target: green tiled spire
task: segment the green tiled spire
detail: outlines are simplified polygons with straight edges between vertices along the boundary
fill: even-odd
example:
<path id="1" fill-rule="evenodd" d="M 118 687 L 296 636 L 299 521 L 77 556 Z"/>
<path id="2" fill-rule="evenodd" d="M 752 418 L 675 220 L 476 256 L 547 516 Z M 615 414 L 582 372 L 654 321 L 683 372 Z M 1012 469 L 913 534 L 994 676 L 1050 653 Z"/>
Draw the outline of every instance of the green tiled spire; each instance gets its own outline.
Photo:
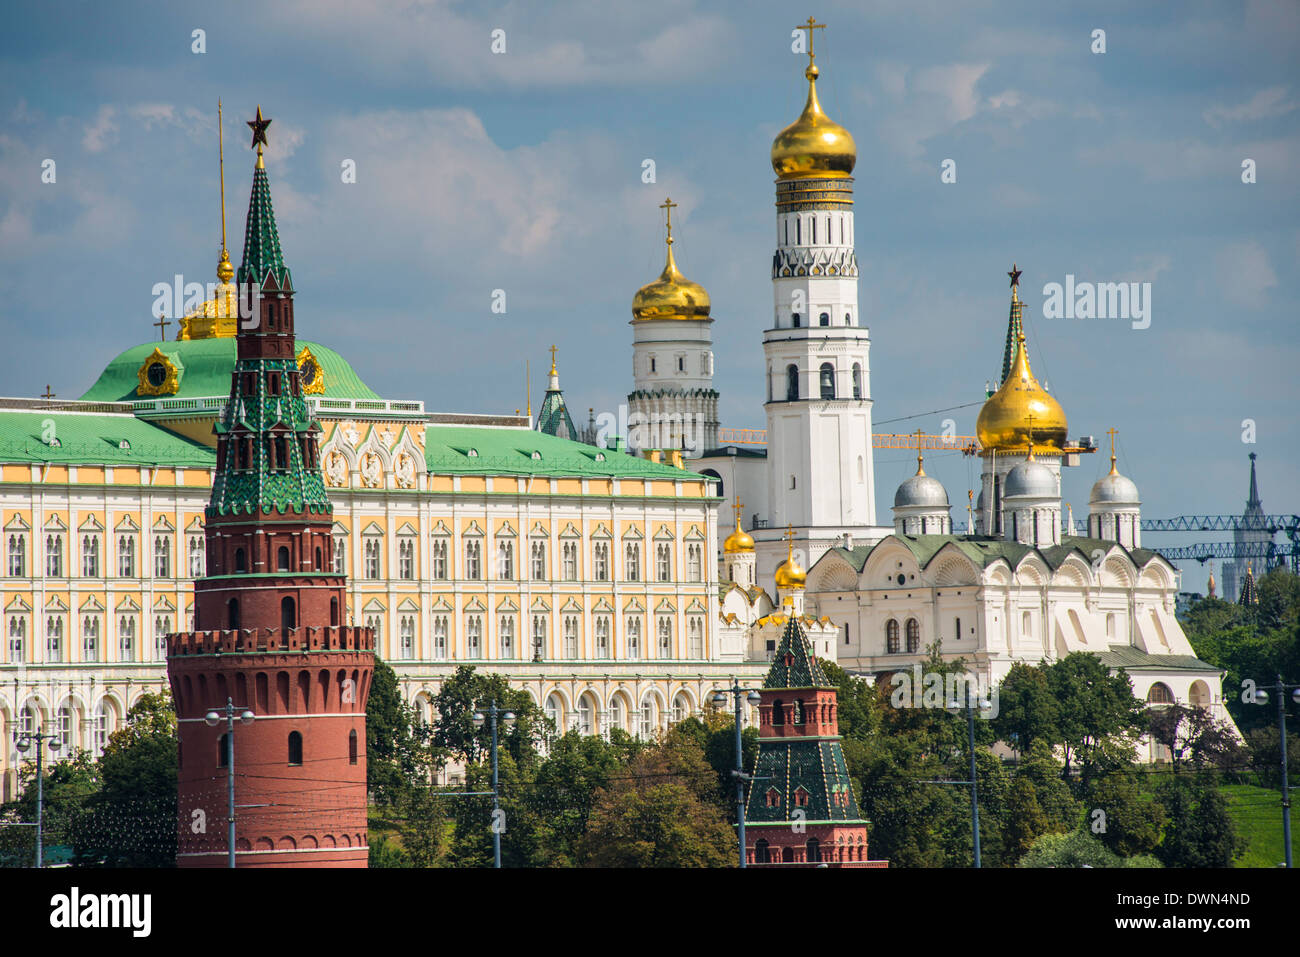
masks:
<path id="1" fill-rule="evenodd" d="M 764 683 L 764 688 L 834 688 L 834 684 L 829 680 L 812 650 L 802 626 L 795 617 L 791 617 L 787 623 L 770 669 Z"/>
<path id="2" fill-rule="evenodd" d="M 292 289 L 290 270 L 284 263 L 272 204 L 268 177 L 259 157 L 259 163 L 254 172 L 253 184 L 247 215 L 243 258 L 236 277 L 238 283 L 265 283 L 269 273 L 275 288 Z"/>
<path id="3" fill-rule="evenodd" d="M 547 390 L 537 417 L 536 428 L 540 432 L 574 441 L 580 441 L 580 434 L 575 427 L 566 407 L 562 392 L 559 387 L 555 357 L 556 347 L 552 346 L 552 366 L 550 371 Z"/>
<path id="4" fill-rule="evenodd" d="M 1010 372 L 1016 353 L 1018 341 L 1023 332 L 1023 305 L 1018 298 L 1018 284 L 1021 273 L 1013 263 L 1013 270 L 1008 274 L 1012 279 L 1012 296 L 1002 369 L 998 384 L 1004 383 Z"/>

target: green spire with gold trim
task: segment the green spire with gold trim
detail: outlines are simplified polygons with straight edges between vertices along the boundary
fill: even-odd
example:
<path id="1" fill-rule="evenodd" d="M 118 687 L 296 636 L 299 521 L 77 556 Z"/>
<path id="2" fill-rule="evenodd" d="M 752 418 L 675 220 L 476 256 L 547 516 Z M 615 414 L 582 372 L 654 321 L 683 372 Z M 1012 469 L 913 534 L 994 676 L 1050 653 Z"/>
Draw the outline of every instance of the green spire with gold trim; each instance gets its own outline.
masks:
<path id="1" fill-rule="evenodd" d="M 764 684 L 764 688 L 796 688 L 835 687 L 834 683 L 829 680 L 812 650 L 804 631 L 796 618 L 791 617 L 788 621 Z"/>
<path id="2" fill-rule="evenodd" d="M 293 289 L 290 270 L 284 263 L 271 198 L 269 183 L 262 157 L 262 149 L 266 142 L 266 129 L 272 121 L 263 118 L 259 104 L 256 121 L 247 121 L 253 132 L 253 144 L 258 154 L 246 222 L 243 258 L 236 277 L 238 284 L 255 283 L 265 286 L 270 280 L 270 288 Z"/>

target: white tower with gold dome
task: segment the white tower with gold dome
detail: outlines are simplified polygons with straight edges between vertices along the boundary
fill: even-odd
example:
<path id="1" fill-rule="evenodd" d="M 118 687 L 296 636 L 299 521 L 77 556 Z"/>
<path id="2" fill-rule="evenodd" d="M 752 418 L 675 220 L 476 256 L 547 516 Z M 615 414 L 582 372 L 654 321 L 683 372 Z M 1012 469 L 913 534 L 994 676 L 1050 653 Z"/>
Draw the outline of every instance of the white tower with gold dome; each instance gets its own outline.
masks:
<path id="1" fill-rule="evenodd" d="M 634 364 L 634 391 L 629 394 L 629 446 L 636 450 L 657 449 L 684 450 L 688 456 L 697 456 L 715 445 L 718 430 L 717 393 L 712 387 L 713 361 L 709 296 L 702 286 L 685 278 L 678 270 L 673 252 L 671 210 L 678 205 L 668 199 L 659 207 L 666 210 L 666 265 L 658 279 L 640 288 L 633 299 Z"/>
<path id="2" fill-rule="evenodd" d="M 868 333 L 858 309 L 852 185 L 857 150 L 850 133 L 827 116 L 819 103 L 811 32 L 820 26 L 810 19 L 805 29 L 809 32 L 808 96 L 802 115 L 776 137 L 770 153 L 776 180 L 777 246 L 772 263 L 773 319 L 763 338 L 766 363 L 767 473 L 766 528 L 757 528 L 760 579 L 767 576 L 783 556 L 778 528 L 793 526 L 795 547 L 810 563 L 854 531 L 861 538 L 880 538 L 889 531 L 877 529 L 874 496 Z"/>
<path id="3" fill-rule="evenodd" d="M 1076 451 L 1068 443 L 1068 422 L 1061 404 L 1040 385 L 1029 364 L 1022 320 L 1023 305 L 1018 298 L 1018 284 L 1021 273 L 1014 264 L 1010 273 L 1012 294 L 1009 324 L 1000 386 L 982 407 L 977 420 L 977 436 L 983 461 L 980 493 L 976 516 L 976 533 L 1000 537 L 1011 533 L 1004 523 L 1010 521 L 1010 514 L 1004 506 L 1005 484 L 1011 471 L 1021 465 L 1032 447 L 1034 463 L 1051 475 L 1059 513 L 1060 471 L 1064 455 Z M 1036 496 L 1042 492 L 1040 480 L 1035 487 Z M 1036 469 L 1036 479 L 1042 479 Z"/>
<path id="4" fill-rule="evenodd" d="M 734 530 L 725 540 L 723 545 L 725 577 L 747 592 L 756 585 L 755 560 L 755 540 L 744 530 L 741 518 L 743 505 L 738 499 L 732 507 L 736 513 Z"/>

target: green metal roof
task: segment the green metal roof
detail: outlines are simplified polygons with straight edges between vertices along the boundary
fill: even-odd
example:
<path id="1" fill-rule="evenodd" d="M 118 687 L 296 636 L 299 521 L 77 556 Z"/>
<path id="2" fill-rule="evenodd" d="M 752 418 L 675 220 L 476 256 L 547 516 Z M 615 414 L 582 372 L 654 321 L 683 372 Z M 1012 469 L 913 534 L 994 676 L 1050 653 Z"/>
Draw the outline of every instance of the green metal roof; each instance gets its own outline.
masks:
<path id="1" fill-rule="evenodd" d="M 93 386 L 80 398 L 86 401 L 133 401 L 142 399 L 228 396 L 231 388 L 230 376 L 236 362 L 236 338 L 211 338 L 207 339 L 150 342 L 131 347 L 113 358 Z M 380 399 L 379 395 L 365 384 L 342 356 L 333 350 L 314 342 L 298 339 L 296 348 L 300 351 L 305 345 L 319 361 L 324 375 L 325 397 L 353 399 Z M 156 348 L 170 355 L 178 355 L 178 392 L 167 396 L 143 396 L 138 394 L 138 370 Z"/>
<path id="2" fill-rule="evenodd" d="M 533 430 L 519 429 L 429 425 L 426 429 L 425 457 L 428 471 L 440 474 L 502 474 L 580 477 L 610 477 L 667 480 L 706 480 L 705 476 L 623 453 L 563 439 Z"/>
<path id="3" fill-rule="evenodd" d="M 1110 669 L 1124 669 L 1131 672 L 1161 672 L 1176 671 L 1222 673 L 1221 669 L 1194 656 L 1184 655 L 1152 655 L 1128 645 L 1110 645 L 1107 652 L 1098 653 L 1098 658 Z"/>
<path id="4" fill-rule="evenodd" d="M 215 464 L 216 451 L 130 415 L 50 411 L 0 411 L 0 462 L 153 466 L 157 465 L 210 468 Z M 58 445 L 45 444 L 51 428 Z M 120 447 L 124 440 L 130 448 Z"/>

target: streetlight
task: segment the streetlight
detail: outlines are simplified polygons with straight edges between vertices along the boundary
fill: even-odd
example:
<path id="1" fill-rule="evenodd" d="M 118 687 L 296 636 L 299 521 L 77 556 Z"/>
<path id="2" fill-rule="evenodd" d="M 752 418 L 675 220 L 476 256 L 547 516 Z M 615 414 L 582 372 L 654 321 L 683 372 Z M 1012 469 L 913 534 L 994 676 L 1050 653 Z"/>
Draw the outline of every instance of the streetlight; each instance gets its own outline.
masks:
<path id="1" fill-rule="evenodd" d="M 500 837 L 501 831 L 498 782 L 498 717 L 508 727 L 515 723 L 516 715 L 512 711 L 498 708 L 495 698 L 486 710 L 486 718 L 483 710 L 475 710 L 472 720 L 475 727 L 481 729 L 486 719 L 490 720 L 492 736 L 491 745 L 492 783 L 493 811 L 491 829 L 493 836 L 494 860 L 494 868 L 501 868 L 501 850 Z"/>
<path id="2" fill-rule="evenodd" d="M 1285 692 L 1291 688 L 1291 699 L 1300 705 L 1300 686 L 1284 684 L 1281 674 L 1276 674 L 1276 684 L 1255 689 L 1254 703 L 1260 705 L 1267 704 L 1269 696 L 1265 688 L 1278 692 L 1278 717 L 1281 753 L 1281 784 L 1283 833 L 1286 868 L 1293 868 L 1289 793 L 1292 788 L 1289 782 L 1285 701 Z"/>
<path id="3" fill-rule="evenodd" d="M 981 849 L 979 827 L 978 788 L 975 752 L 974 715 L 976 706 L 983 710 L 989 708 L 989 703 L 985 700 L 974 701 L 971 692 L 971 681 L 968 677 L 963 683 L 966 691 L 964 707 L 967 716 L 968 732 L 968 742 L 970 757 L 970 778 L 968 782 L 951 782 L 959 784 L 968 784 L 971 789 L 971 805 L 973 844 L 973 867 L 981 868 Z M 945 709 L 952 713 L 958 713 L 963 707 L 963 703 L 955 697 L 945 702 Z"/>
<path id="4" fill-rule="evenodd" d="M 236 712 L 232 699 L 228 697 L 226 705 L 220 710 L 209 710 L 205 716 L 205 723 L 210 727 L 216 727 L 224 715 L 227 725 L 227 736 L 226 755 L 228 770 L 228 867 L 232 869 L 236 867 L 235 852 L 235 789 L 234 766 L 234 735 Z M 245 709 L 237 715 L 241 724 L 249 724 L 255 720 L 255 714 L 250 710 Z"/>
<path id="5" fill-rule="evenodd" d="M 42 744 L 48 742 L 49 749 L 55 753 L 62 747 L 57 734 L 47 734 L 39 732 L 22 732 L 14 738 L 17 750 L 24 753 L 35 743 L 36 751 L 36 770 L 37 794 L 35 867 L 39 869 L 43 867 L 43 839 L 42 834 L 43 812 L 43 763 L 42 759 L 43 753 Z"/>
<path id="6" fill-rule="evenodd" d="M 744 783 L 753 777 L 744 773 L 742 747 L 741 708 L 741 695 L 745 694 L 745 701 L 752 705 L 761 703 L 761 696 L 757 691 L 743 688 L 737 683 L 731 687 L 716 689 L 711 700 L 715 707 L 722 708 L 726 706 L 727 694 L 731 694 L 734 702 L 736 767 L 731 773 L 736 779 L 736 799 L 738 820 L 739 864 L 741 868 L 746 868 L 745 804 Z"/>

